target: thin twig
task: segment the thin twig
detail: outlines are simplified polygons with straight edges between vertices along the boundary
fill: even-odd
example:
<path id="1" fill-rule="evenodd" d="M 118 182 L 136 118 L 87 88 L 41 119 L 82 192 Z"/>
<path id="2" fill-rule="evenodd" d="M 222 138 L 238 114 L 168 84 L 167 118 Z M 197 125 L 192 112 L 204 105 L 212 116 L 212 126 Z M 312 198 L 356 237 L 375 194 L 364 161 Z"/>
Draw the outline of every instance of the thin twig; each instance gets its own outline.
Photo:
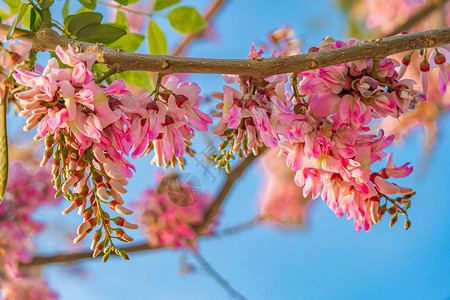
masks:
<path id="1" fill-rule="evenodd" d="M 200 30 L 189 34 L 184 37 L 177 46 L 172 52 L 172 56 L 180 56 L 190 43 L 191 43 L 195 40 L 204 36 L 210 25 L 211 21 L 215 14 L 216 14 L 226 1 L 227 0 L 214 0 L 210 5 L 204 14 L 203 17 L 207 24 L 208 24 L 206 29 Z"/>
<path id="2" fill-rule="evenodd" d="M 216 271 L 192 245 L 191 246 L 191 252 L 193 256 L 199 264 L 217 283 L 223 288 L 227 291 L 227 293 L 235 299 L 247 299 L 235 289 Z"/>
<path id="3" fill-rule="evenodd" d="M 88 252 L 83 252 L 64 254 L 60 254 L 49 256 L 37 256 L 33 258 L 33 260 L 28 263 L 22 265 L 22 267 L 36 266 L 54 263 L 72 263 L 80 260 L 87 259 L 92 259 L 92 251 L 86 251 Z M 257 218 L 250 221 L 245 222 L 220 230 L 215 231 L 212 233 L 207 233 L 200 235 L 202 239 L 208 239 L 221 238 L 229 235 L 233 235 L 252 228 L 259 223 Z M 135 243 L 133 245 L 121 248 L 121 249 L 126 251 L 128 253 L 148 251 L 155 250 L 166 249 L 169 247 L 157 246 L 151 246 L 146 242 L 141 242 Z M 96 258 L 99 262 L 102 259 Z"/>
<path id="4" fill-rule="evenodd" d="M 406 22 L 400 25 L 384 36 L 392 36 L 401 33 L 401 32 L 410 30 L 412 27 L 416 25 L 424 19 L 429 15 L 435 11 L 443 7 L 449 0 L 437 0 L 433 1 L 428 1 L 427 5 L 426 5 L 409 18 Z"/>
<path id="5" fill-rule="evenodd" d="M 213 221 L 225 199 L 236 181 L 241 177 L 243 173 L 247 168 L 257 157 L 252 154 L 243 160 L 228 174 L 224 183 L 216 198 L 209 208 L 205 214 L 204 222 L 200 226 L 195 227 L 195 231 L 199 234 L 203 233 Z M 259 154 L 262 154 L 266 149 L 266 148 L 259 149 Z"/>
<path id="6" fill-rule="evenodd" d="M 164 55 L 149 55 L 112 50 L 103 45 L 77 41 L 63 37 L 50 28 L 42 28 L 38 32 L 26 34 L 18 37 L 29 41 L 37 51 L 54 51 L 59 44 L 63 49 L 70 45 L 79 51 L 97 54 L 97 61 L 115 67 L 117 72 L 121 72 L 129 70 L 139 70 L 157 72 L 161 74 L 182 73 L 227 74 L 247 75 L 257 77 L 265 77 L 270 75 L 305 71 L 363 59 L 380 59 L 394 54 L 412 50 L 442 46 L 450 43 L 450 27 L 421 32 L 394 36 L 342 48 L 283 57 L 266 58 L 261 60 L 239 59 L 215 59 L 180 57 Z M 9 26 L 0 24 L 0 33 L 7 32 Z"/>

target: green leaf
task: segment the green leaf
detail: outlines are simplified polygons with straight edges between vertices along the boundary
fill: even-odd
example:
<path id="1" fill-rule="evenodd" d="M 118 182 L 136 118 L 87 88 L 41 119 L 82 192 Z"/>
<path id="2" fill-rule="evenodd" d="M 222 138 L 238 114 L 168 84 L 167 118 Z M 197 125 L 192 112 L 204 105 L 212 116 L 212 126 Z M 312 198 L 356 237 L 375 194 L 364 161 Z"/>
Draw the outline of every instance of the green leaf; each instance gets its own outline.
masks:
<path id="1" fill-rule="evenodd" d="M 28 5 L 24 4 L 23 4 L 20 9 L 20 10 L 16 19 L 11 26 L 8 31 L 6 36 L 8 41 L 9 40 L 11 39 L 13 35 L 17 25 L 23 17 L 24 16 L 26 11 L 27 11 Z"/>
<path id="2" fill-rule="evenodd" d="M 115 24 L 122 28 L 127 29 L 128 29 L 128 24 L 126 15 L 122 12 L 118 12 L 116 16 L 116 18 L 114 24 Z"/>
<path id="3" fill-rule="evenodd" d="M 167 44 L 166 39 L 164 33 L 160 28 L 155 22 L 151 21 L 148 28 L 148 36 L 147 34 L 150 55 L 151 54 L 156 55 L 163 55 L 167 54 Z"/>
<path id="4" fill-rule="evenodd" d="M 196 31 L 205 27 L 206 23 L 201 15 L 195 8 L 189 7 L 179 7 L 174 9 L 169 13 L 168 18 L 173 28 L 178 31 L 182 33 L 190 33 Z"/>
<path id="5" fill-rule="evenodd" d="M 155 6 L 154 6 L 156 11 L 159 11 L 171 6 L 172 6 L 180 2 L 182 0 L 156 0 L 155 2 Z"/>
<path id="6" fill-rule="evenodd" d="M 42 0 L 39 4 L 39 6 L 43 9 L 47 9 L 52 6 L 55 0 Z"/>
<path id="7" fill-rule="evenodd" d="M 128 52 L 135 52 L 141 44 L 144 39 L 144 36 L 139 34 L 133 33 L 127 33 L 120 38 L 114 42 L 106 46 L 110 47 L 108 48 L 117 49 L 123 49 Z"/>
<path id="8" fill-rule="evenodd" d="M 115 79 L 120 79 L 129 84 L 130 84 L 146 89 L 150 91 L 154 89 L 154 85 L 151 77 L 149 72 L 145 71 L 127 71 L 111 76 Z"/>
<path id="9" fill-rule="evenodd" d="M 96 25 L 87 26 L 83 28 L 79 31 L 77 35 L 78 39 L 84 41 L 93 43 L 98 42 L 106 44 L 111 43 L 115 41 L 127 33 L 125 30 L 110 24 L 102 24 Z"/>
<path id="10" fill-rule="evenodd" d="M 67 28 L 71 33 L 76 34 L 82 29 L 88 26 L 94 25 L 98 25 L 100 24 L 103 17 L 102 14 L 93 12 L 86 12 L 75 15 L 66 17 L 70 19 L 67 24 Z"/>
<path id="11" fill-rule="evenodd" d="M 122 5 L 126 5 L 124 6 L 128 5 L 128 0 L 113 0 L 116 2 Z"/>
<path id="12" fill-rule="evenodd" d="M 40 14 L 33 8 L 31 8 L 30 15 L 30 24 L 29 26 L 31 30 L 35 32 L 38 30 L 41 20 Z"/>
<path id="13" fill-rule="evenodd" d="M 65 20 L 66 18 L 69 14 L 69 0 L 66 0 L 62 10 L 62 15 Z"/>
<path id="14" fill-rule="evenodd" d="M 80 3 L 86 8 L 92 10 L 94 10 L 97 4 L 97 0 L 79 0 Z"/>
<path id="15" fill-rule="evenodd" d="M 19 3 L 20 5 L 20 0 L 5 0 L 3 1 L 9 5 L 9 6 L 14 7 L 18 7 Z"/>

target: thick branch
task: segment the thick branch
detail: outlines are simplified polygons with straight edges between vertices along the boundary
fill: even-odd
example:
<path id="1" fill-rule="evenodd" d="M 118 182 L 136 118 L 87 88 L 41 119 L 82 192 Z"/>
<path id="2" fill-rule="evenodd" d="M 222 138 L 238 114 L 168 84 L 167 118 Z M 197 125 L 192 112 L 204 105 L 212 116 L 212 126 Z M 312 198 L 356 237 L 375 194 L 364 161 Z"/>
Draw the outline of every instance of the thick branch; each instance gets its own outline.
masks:
<path id="1" fill-rule="evenodd" d="M 347 62 L 371 58 L 379 59 L 394 54 L 417 49 L 442 46 L 450 43 L 450 27 L 421 32 L 394 36 L 363 43 L 349 47 L 285 57 L 277 57 L 258 60 L 240 59 L 215 59 L 149 55 L 133 53 L 109 49 L 103 45 L 77 41 L 60 36 L 53 30 L 46 28 L 41 29 L 35 34 L 27 34 L 20 37 L 31 41 L 35 49 L 39 51 L 52 51 L 59 45 L 64 48 L 69 44 L 81 51 L 97 53 L 97 61 L 104 63 L 115 68 L 118 72 L 130 70 L 140 70 L 158 72 L 164 74 L 177 73 L 237 74 L 264 77 L 269 75 L 304 71 Z M 7 30 L 8 26 L 0 25 L 0 33 Z"/>

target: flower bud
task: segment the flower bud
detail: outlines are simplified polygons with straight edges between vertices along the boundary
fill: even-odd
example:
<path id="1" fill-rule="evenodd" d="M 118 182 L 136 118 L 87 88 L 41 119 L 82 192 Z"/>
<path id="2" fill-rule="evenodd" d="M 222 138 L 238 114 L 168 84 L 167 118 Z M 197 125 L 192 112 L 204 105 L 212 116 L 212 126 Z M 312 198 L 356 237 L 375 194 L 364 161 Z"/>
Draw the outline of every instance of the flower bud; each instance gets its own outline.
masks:
<path id="1" fill-rule="evenodd" d="M 410 220 L 408 219 L 406 219 L 404 226 L 404 230 L 408 230 L 411 224 Z"/>
<path id="2" fill-rule="evenodd" d="M 96 230 L 93 235 L 93 238 L 92 243 L 90 247 L 91 250 L 95 250 L 94 249 L 102 236 L 102 232 L 101 228 L 97 230 Z"/>
<path id="3" fill-rule="evenodd" d="M 398 219 L 398 215 L 396 215 L 398 214 L 394 215 L 390 221 L 389 226 L 390 227 L 391 227 L 396 223 Z"/>
<path id="4" fill-rule="evenodd" d="M 96 258 L 103 249 L 105 245 L 105 241 L 103 241 L 99 243 L 98 244 L 95 249 L 93 253 L 93 258 Z"/>
<path id="5" fill-rule="evenodd" d="M 446 62 L 446 57 L 436 49 L 436 54 L 434 58 L 434 62 L 438 65 L 443 64 Z"/>

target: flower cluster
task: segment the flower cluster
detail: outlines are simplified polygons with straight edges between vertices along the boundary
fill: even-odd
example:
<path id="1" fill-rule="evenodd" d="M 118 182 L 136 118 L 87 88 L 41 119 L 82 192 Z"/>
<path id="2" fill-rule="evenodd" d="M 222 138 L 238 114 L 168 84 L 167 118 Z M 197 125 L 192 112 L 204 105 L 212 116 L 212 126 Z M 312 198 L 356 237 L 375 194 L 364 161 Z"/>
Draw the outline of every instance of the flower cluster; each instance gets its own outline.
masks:
<path id="1" fill-rule="evenodd" d="M 297 85 L 297 76 L 292 79 L 293 95 L 289 94 L 285 88 L 286 79 L 282 76 L 271 76 L 262 80 L 240 77 L 238 83 L 241 88 L 241 93 L 225 85 L 223 94 L 216 93 L 212 95 L 224 101 L 217 106 L 223 111 L 216 115 L 221 118 L 215 130 L 216 135 L 225 136 L 230 143 L 230 149 L 215 157 L 220 166 L 228 164 L 227 158 L 238 151 L 243 140 L 245 156 L 251 148 L 256 155 L 258 146 L 281 147 L 288 166 L 295 172 L 295 183 L 303 189 L 303 196 L 307 197 L 310 193 L 313 199 L 320 196 L 340 218 L 346 213 L 349 218 L 354 218 L 355 229 L 359 231 L 364 227 L 368 231 L 373 223 L 378 222 L 380 213 L 379 206 L 380 197 L 400 193 L 409 198 L 413 190 L 399 187 L 385 180 L 387 177 L 379 176 L 370 169 L 373 163 L 380 160 L 386 155 L 383 150 L 392 143 L 394 136 L 386 136 L 382 130 L 376 135 L 367 132 L 371 129 L 368 125 L 373 118 L 397 117 L 415 108 L 425 98 L 424 94 L 413 89 L 414 82 L 410 80 L 399 80 L 396 69 L 399 65 L 395 60 L 386 58 L 380 61 L 364 60 L 337 65 L 301 73 L 301 82 Z M 346 43 L 328 38 L 322 42 L 319 48 L 313 48 L 309 51 L 319 51 L 349 46 L 360 42 L 353 39 Z M 410 175 L 412 168 L 405 165 L 398 168 L 400 174 L 396 178 Z M 253 47 L 249 58 L 256 58 L 260 55 Z"/>
<path id="2" fill-rule="evenodd" d="M 46 283 L 42 279 L 36 278 L 19 278 L 9 281 L 2 281 L 0 285 L 0 289 L 2 292 L 2 300 L 49 300 L 58 298 L 58 294 L 49 289 Z"/>
<path id="3" fill-rule="evenodd" d="M 84 221 L 78 228 L 75 243 L 79 242 L 96 227 L 101 226 L 94 234 L 92 248 L 96 257 L 103 249 L 106 255 L 113 250 L 125 257 L 124 253 L 117 249 L 112 242 L 113 235 L 121 241 L 130 241 L 134 240 L 120 227 L 135 229 L 136 225 L 123 222 L 121 217 L 112 218 L 101 206 L 106 203 L 113 211 L 127 216 L 133 212 L 123 206 L 124 202 L 120 194 L 127 193 L 125 187 L 133 174 L 134 166 L 124 157 L 129 155 L 135 159 L 154 150 L 155 154 L 153 162 L 159 166 L 179 163 L 182 168 L 184 164 L 183 153 L 194 154 L 189 147 L 194 130 L 206 130 L 207 124 L 212 123 L 212 119 L 200 111 L 198 105 L 200 89 L 196 84 L 181 82 L 174 76 L 160 78 L 153 93 L 136 98 L 132 95 L 121 80 L 112 81 L 108 86 L 100 85 L 103 78 L 96 81 L 92 68 L 96 58 L 95 54 L 77 53 L 69 44 L 67 52 L 58 46 L 56 52 L 60 62 L 55 58 L 50 59 L 42 74 L 17 68 L 14 77 L 19 84 L 31 89 L 14 95 L 23 108 L 21 116 L 30 115 L 23 130 L 29 130 L 38 125 L 36 139 L 45 138 L 46 150 L 41 164 L 45 165 L 53 155 L 52 169 L 53 179 L 58 195 L 64 194 L 71 203 L 62 213 L 66 214 L 78 208 L 78 213 L 84 215 Z M 111 222 L 115 223 L 119 228 L 111 228 Z M 103 233 L 105 238 L 100 242 Z"/>
<path id="4" fill-rule="evenodd" d="M 143 229 L 147 237 L 149 245 L 156 247 L 185 247 L 194 244 L 197 236 L 195 231 L 195 227 L 201 225 L 204 220 L 205 213 L 212 202 L 212 197 L 204 194 L 194 186 L 178 177 L 176 174 L 170 173 L 165 176 L 160 176 L 159 180 L 159 184 L 157 188 L 148 190 L 143 193 L 137 206 L 139 209 L 138 222 Z M 214 225 L 214 223 L 209 226 L 208 230 L 211 231 Z"/>
<path id="5" fill-rule="evenodd" d="M 44 283 L 39 279 L 24 273 L 19 270 L 19 264 L 28 262 L 33 258 L 34 244 L 31 239 L 33 235 L 44 229 L 44 225 L 35 221 L 31 215 L 35 210 L 43 205 L 56 205 L 62 198 L 54 198 L 55 192 L 50 183 L 51 175 L 48 169 L 42 168 L 35 172 L 30 172 L 29 168 L 25 168 L 23 164 L 19 162 L 13 162 L 10 167 L 9 182 L 3 203 L 0 206 L 0 259 L 2 283 L 1 282 L 0 289 L 3 294 L 4 299 L 48 299 L 53 298 L 53 293 L 48 290 Z"/>
<path id="6" fill-rule="evenodd" d="M 449 57 L 445 55 L 445 50 L 450 51 L 448 45 L 437 50 L 443 55 L 435 62 L 436 56 L 430 54 L 436 53 L 435 49 L 424 53 L 421 58 L 415 53 L 400 54 L 392 56 L 403 63 L 399 71 L 399 76 L 423 82 L 422 88 L 427 94 L 427 101 L 418 107 L 416 111 L 403 115 L 398 118 L 387 118 L 382 120 L 379 126 L 399 139 L 407 135 L 419 126 L 425 130 L 425 139 L 424 143 L 429 153 L 436 143 L 439 131 L 440 117 L 450 110 L 450 94 L 446 90 L 449 81 L 445 84 L 445 73 L 444 68 L 448 68 Z M 378 0 L 366 0 L 360 2 L 350 10 L 351 18 L 365 24 L 369 29 L 377 32 L 375 36 L 387 36 L 395 28 L 401 26 L 416 13 L 430 4 L 426 1 L 414 0 L 399 0 L 388 6 L 384 5 Z M 432 28 L 450 26 L 450 5 L 447 3 L 407 30 L 411 32 L 423 31 Z M 446 57 L 446 61 L 442 63 L 442 57 Z"/>
<path id="7" fill-rule="evenodd" d="M 265 146 L 270 147 L 277 147 L 279 142 L 283 138 L 291 138 L 290 123 L 296 120 L 304 119 L 303 115 L 296 114 L 291 110 L 292 102 L 286 96 L 285 85 L 288 80 L 286 74 L 270 76 L 259 80 L 249 76 L 224 76 L 227 84 L 238 83 L 240 91 L 224 85 L 224 93 L 215 92 L 210 95 L 222 101 L 215 107 L 222 111 L 212 115 L 220 119 L 213 133 L 226 139 L 219 148 L 220 151 L 229 145 L 229 151 L 223 150 L 222 154 L 214 157 L 220 167 L 224 167 L 229 171 L 229 158 L 233 159 L 236 152 L 239 157 L 247 156 L 251 152 L 257 155 L 259 147 Z M 248 59 L 260 59 L 263 51 L 257 52 L 253 45 Z"/>

